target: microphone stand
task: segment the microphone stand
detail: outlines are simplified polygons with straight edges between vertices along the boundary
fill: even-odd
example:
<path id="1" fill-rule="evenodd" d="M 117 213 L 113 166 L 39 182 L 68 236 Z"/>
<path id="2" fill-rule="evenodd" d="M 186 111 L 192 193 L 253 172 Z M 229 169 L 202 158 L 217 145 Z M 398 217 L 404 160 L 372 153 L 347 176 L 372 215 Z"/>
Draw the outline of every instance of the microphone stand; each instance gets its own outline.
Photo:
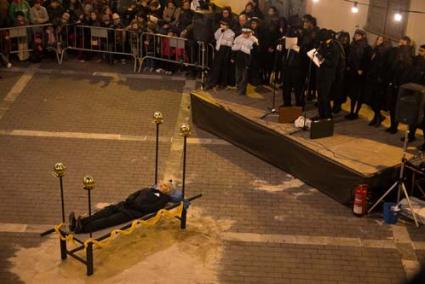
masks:
<path id="1" fill-rule="evenodd" d="M 276 88 L 277 66 L 278 54 L 280 53 L 276 48 L 275 54 L 273 66 L 273 72 L 274 76 L 273 81 L 273 91 L 272 106 L 266 108 L 270 111 L 268 111 L 260 117 L 260 119 L 264 119 L 268 117 L 270 115 L 275 114 L 277 113 L 276 106 Z"/>

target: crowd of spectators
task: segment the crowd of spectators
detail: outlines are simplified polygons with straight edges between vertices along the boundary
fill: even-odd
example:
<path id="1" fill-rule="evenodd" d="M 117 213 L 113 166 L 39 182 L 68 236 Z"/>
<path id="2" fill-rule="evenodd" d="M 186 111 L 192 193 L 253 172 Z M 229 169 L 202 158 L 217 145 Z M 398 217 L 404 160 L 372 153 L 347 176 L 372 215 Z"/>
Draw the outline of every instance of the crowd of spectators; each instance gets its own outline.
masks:
<path id="1" fill-rule="evenodd" d="M 419 46 L 416 56 L 413 40 L 406 36 L 402 37 L 396 46 L 392 46 L 395 42 L 384 36 L 378 36 L 372 47 L 369 43 L 365 31 L 358 29 L 352 37 L 346 32 L 320 29 L 315 18 L 310 15 L 299 16 L 295 15 L 287 19 L 280 16 L 278 11 L 273 5 L 262 11 L 255 0 L 247 1 L 244 10 L 236 15 L 230 7 L 217 7 L 208 0 L 29 0 L 0 0 L 0 28 L 29 25 L 51 24 L 56 31 L 66 25 L 78 25 L 102 27 L 139 33 L 152 33 L 179 37 L 189 39 L 179 51 L 174 51 L 174 55 L 179 53 L 184 60 L 196 64 L 199 58 L 189 58 L 201 48 L 192 42 L 204 42 L 214 46 L 215 58 L 206 86 L 208 88 L 236 85 L 240 95 L 246 94 L 246 86 L 248 82 L 254 85 L 270 84 L 272 80 L 282 84 L 283 106 L 291 106 L 293 95 L 297 106 L 304 106 L 305 102 L 304 98 L 318 98 L 319 112 L 321 118 L 330 118 L 341 110 L 341 104 L 351 98 L 351 111 L 345 118 L 352 120 L 358 118 L 360 109 L 364 103 L 370 104 L 375 113 L 371 126 L 379 127 L 384 119 L 380 110 L 387 109 L 391 113 L 391 126 L 387 131 L 391 133 L 397 133 L 397 122 L 394 115 L 395 100 L 400 86 L 405 83 L 414 82 L 425 84 L 425 45 Z M 306 53 L 315 48 L 322 53 L 324 64 L 319 69 L 312 65 Z M 157 65 L 151 60 L 145 60 L 145 70 L 152 71 L 160 67 L 173 71 L 173 64 Z M 152 50 L 150 40 L 145 40 L 141 45 L 146 54 L 158 57 L 158 50 Z M 284 38 L 296 38 L 295 44 L 288 47 L 285 43 Z M 0 53 L 0 59 L 6 62 L 7 54 Z M 20 53 L 19 59 L 24 60 L 29 58 Z M 171 52 L 162 50 L 160 56 Z M 131 43 L 121 46 L 133 48 Z M 409 140 L 415 139 L 413 130 Z M 4 36 L 0 29 L 0 37 Z"/>

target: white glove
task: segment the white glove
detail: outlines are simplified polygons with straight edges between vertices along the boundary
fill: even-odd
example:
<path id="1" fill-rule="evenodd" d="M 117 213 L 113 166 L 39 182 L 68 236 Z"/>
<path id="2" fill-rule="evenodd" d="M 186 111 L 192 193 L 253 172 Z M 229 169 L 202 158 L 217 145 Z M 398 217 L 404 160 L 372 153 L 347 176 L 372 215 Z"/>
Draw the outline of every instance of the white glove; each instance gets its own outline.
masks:
<path id="1" fill-rule="evenodd" d="M 278 50 L 276 51 L 282 51 L 283 47 L 280 43 L 279 46 L 278 44 L 276 49 Z"/>

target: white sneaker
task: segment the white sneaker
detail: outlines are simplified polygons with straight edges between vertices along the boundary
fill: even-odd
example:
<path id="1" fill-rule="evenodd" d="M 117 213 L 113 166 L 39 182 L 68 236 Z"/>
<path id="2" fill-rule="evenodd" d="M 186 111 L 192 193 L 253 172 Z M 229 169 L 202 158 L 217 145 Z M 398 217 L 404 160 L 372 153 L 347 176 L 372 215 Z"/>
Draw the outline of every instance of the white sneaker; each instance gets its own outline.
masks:
<path id="1" fill-rule="evenodd" d="M 12 66 L 13 65 L 9 62 L 8 64 L 7 62 L 7 68 L 11 68 Z"/>

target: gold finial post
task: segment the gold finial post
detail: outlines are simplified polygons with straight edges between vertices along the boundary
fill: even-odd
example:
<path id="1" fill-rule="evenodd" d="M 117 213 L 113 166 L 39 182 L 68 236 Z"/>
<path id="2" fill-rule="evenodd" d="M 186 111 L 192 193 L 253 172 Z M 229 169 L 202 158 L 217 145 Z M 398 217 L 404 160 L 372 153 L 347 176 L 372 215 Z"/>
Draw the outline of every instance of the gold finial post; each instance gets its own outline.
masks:
<path id="1" fill-rule="evenodd" d="M 91 176 L 85 176 L 83 179 L 83 187 L 88 193 L 88 208 L 89 218 L 91 215 L 91 192 L 95 187 L 95 181 L 93 177 Z M 90 237 L 92 237 L 92 232 L 90 232 Z"/>
<path id="2" fill-rule="evenodd" d="M 163 114 L 161 112 L 157 111 L 155 113 L 154 111 L 153 118 L 153 122 L 156 124 L 162 124 L 164 120 Z"/>
<path id="3" fill-rule="evenodd" d="M 55 164 L 53 168 L 54 172 L 57 177 L 62 177 L 66 174 L 65 173 L 66 168 L 62 162 L 59 162 Z"/>
<path id="4" fill-rule="evenodd" d="M 190 136 L 191 134 L 191 128 L 189 124 L 183 123 L 182 125 L 181 123 L 180 130 L 180 134 L 185 137 Z"/>
<path id="5" fill-rule="evenodd" d="M 180 133 L 183 137 L 184 138 L 183 151 L 183 164 L 182 185 L 182 198 L 184 201 L 185 195 L 185 189 L 186 169 L 186 164 L 187 144 L 187 140 L 188 136 L 190 136 L 191 132 L 191 128 L 189 124 L 183 123 L 180 127 Z M 180 226 L 182 230 L 186 228 L 187 210 L 184 206 L 181 217 L 181 222 Z"/>
<path id="6" fill-rule="evenodd" d="M 60 185 L 61 199 L 62 220 L 62 223 L 65 223 L 65 211 L 64 198 L 63 181 L 63 177 L 65 174 L 65 172 L 66 168 L 62 162 L 59 162 L 54 165 L 53 169 L 55 176 L 59 178 Z"/>
<path id="7" fill-rule="evenodd" d="M 154 123 L 156 124 L 156 139 L 155 158 L 155 165 L 154 180 L 154 184 L 157 184 L 158 180 L 158 175 L 159 155 L 159 125 L 163 123 L 164 119 L 163 115 L 161 112 L 157 111 L 153 114 Z"/>

